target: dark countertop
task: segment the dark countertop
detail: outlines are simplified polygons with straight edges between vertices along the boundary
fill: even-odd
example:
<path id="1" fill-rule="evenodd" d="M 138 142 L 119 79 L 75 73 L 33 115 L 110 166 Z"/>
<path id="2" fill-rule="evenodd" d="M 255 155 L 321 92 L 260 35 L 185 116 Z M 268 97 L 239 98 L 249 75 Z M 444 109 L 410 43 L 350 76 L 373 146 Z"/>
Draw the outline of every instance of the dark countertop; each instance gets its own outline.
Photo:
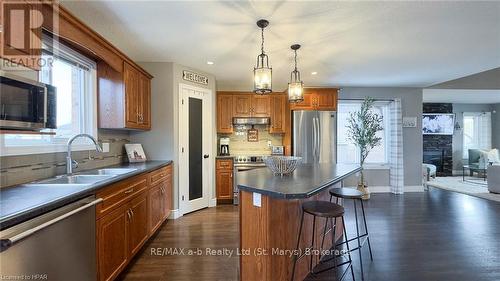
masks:
<path id="1" fill-rule="evenodd" d="M 281 177 L 279 176 L 274 176 L 270 169 L 266 168 L 258 169 L 242 172 L 238 172 L 236 176 L 237 184 L 240 190 L 259 193 L 276 198 L 287 199 L 294 199 L 307 198 L 341 181 L 347 177 L 361 170 L 360 165 L 350 164 L 313 164 L 308 165 L 301 165 L 290 175 Z"/>
<path id="2" fill-rule="evenodd" d="M 124 174 L 118 175 L 91 185 L 68 185 L 63 187 L 46 185 L 26 184 L 3 188 L 0 189 L 0 229 L 4 229 L 20 223 L 75 201 L 94 194 L 100 189 L 108 185 L 135 175 L 154 170 L 169 165 L 173 161 L 148 161 L 143 163 L 128 163 L 98 168 L 98 169 L 109 168 L 135 168 L 137 170 Z M 85 173 L 93 170 L 81 171 Z M 74 174 L 80 174 L 80 172 Z"/>
<path id="3" fill-rule="evenodd" d="M 232 159 L 235 157 L 230 155 L 226 155 L 224 156 L 216 156 L 216 159 Z"/>

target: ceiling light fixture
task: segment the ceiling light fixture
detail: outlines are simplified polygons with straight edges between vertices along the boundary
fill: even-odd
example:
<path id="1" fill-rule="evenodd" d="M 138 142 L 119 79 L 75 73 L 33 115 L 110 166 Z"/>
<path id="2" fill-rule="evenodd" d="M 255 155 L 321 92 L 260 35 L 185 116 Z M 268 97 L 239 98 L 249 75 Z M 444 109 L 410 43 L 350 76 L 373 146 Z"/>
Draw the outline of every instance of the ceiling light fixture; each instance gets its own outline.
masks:
<path id="1" fill-rule="evenodd" d="M 260 19 L 262 20 L 257 21 L 257 25 L 261 30 L 261 39 L 262 37 L 261 46 L 261 54 L 257 56 L 257 63 L 255 68 L 254 66 L 254 92 L 258 94 L 268 94 L 272 92 L 272 69 L 269 65 L 269 60 L 267 56 L 264 51 L 264 28 L 268 26 L 269 22 L 264 19 Z"/>
<path id="2" fill-rule="evenodd" d="M 207 61 L 207 65 L 212 65 L 215 63 L 212 61 Z"/>
<path id="3" fill-rule="evenodd" d="M 317 75 L 319 73 L 315 71 L 310 73 L 312 74 L 310 75 Z"/>
<path id="4" fill-rule="evenodd" d="M 304 100 L 303 89 L 304 86 L 302 81 L 301 80 L 300 73 L 297 68 L 297 50 L 301 47 L 299 44 L 295 44 L 291 46 L 291 48 L 294 52 L 294 61 L 295 65 L 294 69 L 291 73 L 290 77 L 290 81 L 288 84 L 288 96 L 289 102 L 300 102 Z"/>

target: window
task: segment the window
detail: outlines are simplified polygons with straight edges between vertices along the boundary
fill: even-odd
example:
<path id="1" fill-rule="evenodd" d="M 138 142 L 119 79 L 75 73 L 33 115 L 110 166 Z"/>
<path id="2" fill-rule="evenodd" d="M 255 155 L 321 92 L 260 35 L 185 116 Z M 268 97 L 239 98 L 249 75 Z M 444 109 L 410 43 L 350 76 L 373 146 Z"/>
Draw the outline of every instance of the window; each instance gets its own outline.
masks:
<path id="1" fill-rule="evenodd" d="M 491 131 L 491 112 L 463 112 L 463 158 L 468 160 L 468 149 L 491 149 L 491 142 L 492 138 Z"/>
<path id="2" fill-rule="evenodd" d="M 339 100 L 338 106 L 337 133 L 337 163 L 360 163 L 360 152 L 358 147 L 347 138 L 347 131 L 348 119 L 351 113 L 360 109 L 363 102 L 362 100 L 350 101 L 352 100 Z M 372 164 L 378 166 L 387 164 L 389 161 L 389 151 L 388 153 L 389 144 L 388 140 L 390 135 L 389 126 L 389 110 L 390 102 L 380 101 L 375 101 L 372 110 L 383 117 L 383 125 L 384 130 L 378 132 L 377 135 L 382 138 L 381 145 L 372 149 L 365 160 L 365 164 Z"/>
<path id="3" fill-rule="evenodd" d="M 95 62 L 67 46 L 60 43 L 54 44 L 48 36 L 43 39 L 42 59 L 45 62 L 39 72 L 39 81 L 57 87 L 57 130 L 44 130 L 44 132 L 52 132 L 56 135 L 30 135 L 26 134 L 12 135 L 3 135 L 1 139 L 2 155 L 12 155 L 41 153 L 65 151 L 68 139 L 75 134 L 84 133 L 97 137 L 96 100 L 96 70 Z M 83 139 L 75 142 L 75 150 L 92 149 L 88 140 Z"/>

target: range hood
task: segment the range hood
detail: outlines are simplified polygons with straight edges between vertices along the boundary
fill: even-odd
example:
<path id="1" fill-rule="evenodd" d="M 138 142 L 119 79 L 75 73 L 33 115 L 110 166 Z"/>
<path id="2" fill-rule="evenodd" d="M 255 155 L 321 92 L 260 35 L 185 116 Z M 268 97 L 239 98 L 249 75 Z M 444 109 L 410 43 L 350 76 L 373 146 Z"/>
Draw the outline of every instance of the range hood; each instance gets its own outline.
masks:
<path id="1" fill-rule="evenodd" d="M 233 117 L 233 124 L 236 125 L 266 125 L 270 124 L 270 119 L 266 117 L 262 118 L 250 117 Z"/>

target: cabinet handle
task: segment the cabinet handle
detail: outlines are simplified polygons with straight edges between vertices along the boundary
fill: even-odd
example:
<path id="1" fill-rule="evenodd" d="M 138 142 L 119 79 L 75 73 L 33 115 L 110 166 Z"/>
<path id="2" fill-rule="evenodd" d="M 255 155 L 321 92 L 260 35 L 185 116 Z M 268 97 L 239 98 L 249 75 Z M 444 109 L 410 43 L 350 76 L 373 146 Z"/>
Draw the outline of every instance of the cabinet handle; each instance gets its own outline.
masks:
<path id="1" fill-rule="evenodd" d="M 231 179 L 233 176 L 232 172 L 230 175 Z"/>
<path id="2" fill-rule="evenodd" d="M 132 209 L 130 209 L 130 210 L 132 217 L 135 215 Z"/>
<path id="3" fill-rule="evenodd" d="M 131 209 L 127 210 L 127 215 L 129 220 L 131 220 L 131 215 L 130 210 Z"/>
<path id="4" fill-rule="evenodd" d="M 134 190 L 134 188 L 131 188 L 127 190 L 123 193 L 127 194 L 132 193 Z"/>
<path id="5" fill-rule="evenodd" d="M 162 194 L 164 194 L 164 190 L 163 187 L 160 187 L 160 190 Z"/>

